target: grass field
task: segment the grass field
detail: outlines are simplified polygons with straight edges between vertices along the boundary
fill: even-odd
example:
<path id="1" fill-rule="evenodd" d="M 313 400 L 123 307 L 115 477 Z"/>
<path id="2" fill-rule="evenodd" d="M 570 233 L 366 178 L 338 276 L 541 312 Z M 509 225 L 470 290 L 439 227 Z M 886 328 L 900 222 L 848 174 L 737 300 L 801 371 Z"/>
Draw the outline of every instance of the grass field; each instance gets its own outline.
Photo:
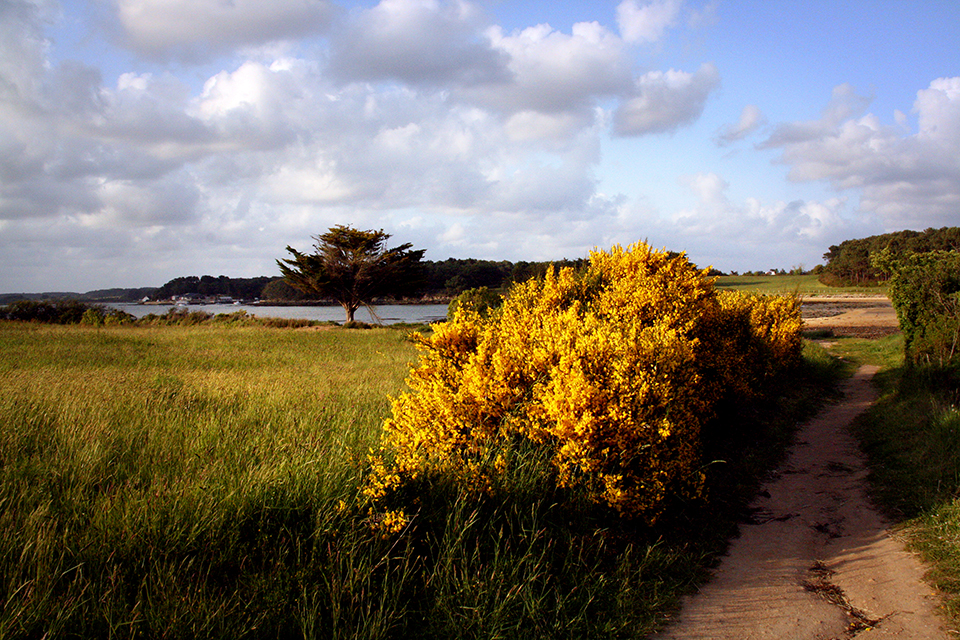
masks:
<path id="1" fill-rule="evenodd" d="M 829 287 L 819 282 L 816 275 L 779 275 L 775 276 L 722 276 L 717 279 L 716 286 L 723 288 L 728 288 L 760 293 L 784 295 L 792 294 L 829 296 L 834 295 L 886 295 L 886 287 Z"/>
<path id="2" fill-rule="evenodd" d="M 360 491 L 388 406 L 387 395 L 398 394 L 415 351 L 404 330 L 302 330 L 208 324 L 190 327 L 111 327 L 57 326 L 0 322 L 0 638 L 642 638 L 658 625 L 719 553 L 759 472 L 775 462 L 792 426 L 823 392 L 808 375 L 777 403 L 714 431 L 735 464 L 721 465 L 711 481 L 715 499 L 710 505 L 681 505 L 653 529 L 632 528 L 593 511 L 565 511 L 541 485 L 538 459 L 516 468 L 512 491 L 495 499 L 480 499 L 444 486 L 424 487 L 412 525 L 395 536 L 384 535 Z M 813 347 L 809 366 L 828 377 L 833 364 Z M 762 448 L 748 446 L 761 424 L 768 436 Z"/>
<path id="3" fill-rule="evenodd" d="M 0 571 L 3 602 L 0 637 L 199 637 L 261 637 L 255 629 L 309 630 L 313 594 L 300 592 L 325 562 L 316 559 L 316 530 L 336 526 L 335 507 L 341 500 L 354 503 L 365 452 L 379 441 L 379 425 L 388 409 L 387 395 L 399 392 L 413 349 L 401 333 L 388 331 L 314 332 L 206 327 L 92 329 L 8 324 L 0 328 Z"/>

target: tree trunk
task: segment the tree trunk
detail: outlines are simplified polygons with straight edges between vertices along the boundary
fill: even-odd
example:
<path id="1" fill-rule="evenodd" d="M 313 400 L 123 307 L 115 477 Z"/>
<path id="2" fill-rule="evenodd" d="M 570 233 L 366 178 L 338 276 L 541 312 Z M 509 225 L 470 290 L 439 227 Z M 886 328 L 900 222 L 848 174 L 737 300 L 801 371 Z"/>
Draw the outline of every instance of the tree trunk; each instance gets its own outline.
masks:
<path id="1" fill-rule="evenodd" d="M 355 312 L 358 307 L 347 304 L 342 304 L 343 308 L 345 309 L 346 315 L 346 320 L 345 322 L 349 324 L 354 322 Z"/>

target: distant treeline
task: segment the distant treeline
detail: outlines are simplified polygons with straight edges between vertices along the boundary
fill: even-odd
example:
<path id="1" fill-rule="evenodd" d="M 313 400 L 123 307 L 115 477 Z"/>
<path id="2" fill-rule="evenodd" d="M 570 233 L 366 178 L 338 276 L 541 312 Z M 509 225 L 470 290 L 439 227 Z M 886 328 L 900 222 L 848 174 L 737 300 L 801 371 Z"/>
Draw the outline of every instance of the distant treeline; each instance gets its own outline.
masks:
<path id="1" fill-rule="evenodd" d="M 889 247 L 892 252 L 897 254 L 920 253 L 941 250 L 960 250 L 960 227 L 944 227 L 939 229 L 928 229 L 922 232 L 907 230 L 846 241 L 831 247 L 823 257 L 826 262 L 819 276 L 820 281 L 829 286 L 875 286 L 887 277 L 871 264 L 871 256 Z"/>
<path id="2" fill-rule="evenodd" d="M 92 303 L 121 302 L 135 302 L 147 298 L 154 300 L 166 300 L 190 294 L 206 297 L 227 296 L 237 300 L 271 300 L 292 302 L 305 300 L 304 294 L 288 285 L 281 276 L 263 276 L 248 278 L 204 275 L 176 277 L 159 287 L 126 289 L 120 288 L 93 291 L 85 293 L 65 292 L 50 292 L 34 294 L 0 294 L 0 306 L 22 300 L 73 300 Z M 428 299 L 452 298 L 467 290 L 483 287 L 495 290 L 507 287 L 512 283 L 543 276 L 551 266 L 580 268 L 586 263 L 585 259 L 534 262 L 524 261 L 515 262 L 449 258 L 442 261 L 423 261 L 421 296 Z"/>
<path id="3" fill-rule="evenodd" d="M 91 303 L 126 302 L 135 302 L 147 297 L 154 297 L 157 287 L 147 287 L 143 288 L 115 288 L 90 291 L 85 293 L 71 292 L 14 293 L 0 294 L 0 305 L 8 305 L 15 302 L 25 300 L 32 301 L 55 300 L 72 300 Z"/>
<path id="4" fill-rule="evenodd" d="M 303 300 L 305 296 L 285 283 L 280 276 L 264 276 L 249 278 L 204 275 L 177 277 L 159 287 L 96 290 L 85 293 L 71 292 L 19 293 L 0 294 L 0 306 L 22 300 L 74 300 L 84 302 L 135 302 L 143 299 L 164 300 L 191 294 L 207 297 L 226 296 L 241 300 L 253 300 L 257 299 L 293 301 Z M 520 281 L 543 275 L 551 265 L 578 267 L 585 263 L 584 259 L 549 262 L 516 262 L 450 258 L 442 261 L 423 261 L 424 268 L 422 293 L 424 297 L 453 297 L 466 290 L 481 287 L 495 289 L 508 286 L 511 282 Z"/>
<path id="5" fill-rule="evenodd" d="M 225 276 L 214 277 L 209 275 L 178 277 L 168 282 L 155 291 L 151 297 L 160 300 L 193 294 L 207 297 L 218 296 L 228 296 L 235 299 L 250 300 L 260 298 L 264 287 L 272 281 L 279 278 L 275 276 L 263 276 L 251 278 L 232 278 Z"/>
<path id="6" fill-rule="evenodd" d="M 553 262 L 516 262 L 450 258 L 443 261 L 423 261 L 423 284 L 421 292 L 424 297 L 453 297 L 466 290 L 482 287 L 495 289 L 507 286 L 511 283 L 543 275 L 551 265 L 580 267 L 585 260 L 564 260 Z M 206 296 L 229 296 L 236 299 L 248 300 L 257 299 L 268 300 L 299 301 L 305 298 L 303 293 L 291 287 L 279 276 L 264 276 L 256 278 L 231 278 L 224 276 L 189 276 L 174 279 L 155 290 L 151 297 L 158 299 L 164 299 L 191 294 Z"/>

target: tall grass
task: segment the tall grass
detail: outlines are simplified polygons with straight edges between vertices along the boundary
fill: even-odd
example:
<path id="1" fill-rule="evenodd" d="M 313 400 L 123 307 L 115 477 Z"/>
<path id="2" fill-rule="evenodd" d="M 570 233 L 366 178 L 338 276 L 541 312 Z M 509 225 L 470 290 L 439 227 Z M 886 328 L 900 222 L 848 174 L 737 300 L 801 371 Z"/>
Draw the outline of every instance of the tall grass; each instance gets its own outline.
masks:
<path id="1" fill-rule="evenodd" d="M 295 631 L 298 610 L 307 615 L 302 574 L 316 573 L 331 560 L 317 545 L 327 542 L 318 533 L 337 531 L 367 556 L 387 553 L 358 523 L 354 514 L 334 508 L 342 502 L 354 505 L 366 450 L 376 445 L 389 394 L 399 392 L 412 349 L 399 332 L 382 330 L 365 332 L 203 328 L 95 330 L 76 327 L 3 326 L 0 330 L 0 567 L 4 605 L 0 623 L 1 637 L 38 637 L 54 632 L 83 638 L 142 634 L 158 637 L 263 637 L 262 630 Z"/>
<path id="2" fill-rule="evenodd" d="M 662 623 L 681 595 L 699 581 L 733 529 L 738 508 L 754 488 L 757 475 L 771 464 L 811 395 L 797 384 L 774 405 L 745 414 L 737 425 L 717 425 L 713 431 L 718 458 L 752 461 L 729 466 L 711 484 L 716 506 L 680 505 L 653 529 L 632 528 L 588 507 L 567 509 L 552 491 L 546 459 L 533 450 L 501 480 L 495 497 L 482 497 L 439 479 L 427 480 L 410 498 L 412 520 L 402 531 L 386 534 L 361 494 L 370 449 L 377 446 L 390 395 L 400 392 L 414 350 L 402 330 L 299 330 L 227 325 L 85 327 L 0 323 L 0 638 L 524 638 L 643 637 Z M 760 433 L 780 433 L 763 448 L 754 442 Z"/>

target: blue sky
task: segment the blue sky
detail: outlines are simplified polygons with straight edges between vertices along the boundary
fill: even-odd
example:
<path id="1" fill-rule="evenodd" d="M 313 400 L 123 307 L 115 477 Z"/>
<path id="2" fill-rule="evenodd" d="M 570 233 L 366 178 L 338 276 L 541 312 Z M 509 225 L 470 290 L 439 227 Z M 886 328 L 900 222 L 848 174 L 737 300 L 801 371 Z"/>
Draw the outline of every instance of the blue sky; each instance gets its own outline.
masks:
<path id="1" fill-rule="evenodd" d="M 738 271 L 816 265 L 831 244 L 880 232 L 960 225 L 960 2 L 645 0 L 556 2 L 412 0 L 345 2 L 334 0 L 0 0 L 0 292 L 72 290 L 160 285 L 176 276 L 205 274 L 244 277 L 273 274 L 287 244 L 306 251 L 315 235 L 338 223 L 386 230 L 396 243 L 411 242 L 434 261 L 456 256 L 517 261 L 584 257 L 591 249 L 642 241 L 687 253 L 696 264 Z"/>

